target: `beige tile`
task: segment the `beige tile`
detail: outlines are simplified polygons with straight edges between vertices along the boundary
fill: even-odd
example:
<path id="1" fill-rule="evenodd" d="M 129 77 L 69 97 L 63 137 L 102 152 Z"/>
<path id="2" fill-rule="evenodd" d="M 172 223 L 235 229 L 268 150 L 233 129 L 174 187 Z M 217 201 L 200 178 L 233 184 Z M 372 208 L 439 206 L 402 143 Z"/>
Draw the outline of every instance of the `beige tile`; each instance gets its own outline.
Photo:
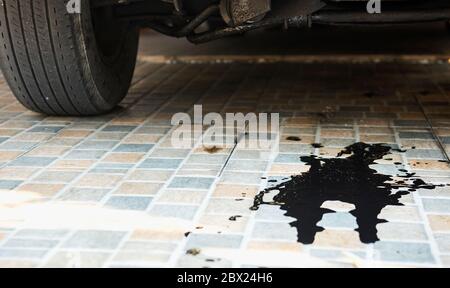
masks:
<path id="1" fill-rule="evenodd" d="M 22 154 L 24 153 L 20 151 L 0 151 L 0 162 L 3 162 L 10 161 L 16 158 Z"/>
<path id="2" fill-rule="evenodd" d="M 268 241 L 262 241 L 252 240 L 254 241 L 250 241 L 247 245 L 247 249 L 252 250 L 261 250 L 266 251 L 275 250 L 285 252 L 301 252 L 304 250 L 304 246 L 299 243 L 285 242 L 272 241 L 274 242 Z"/>
<path id="3" fill-rule="evenodd" d="M 34 149 L 27 154 L 29 156 L 50 156 L 48 157 L 57 156 L 61 156 L 65 153 L 70 149 L 69 147 L 65 147 L 61 146 L 62 147 L 46 146 L 41 146 Z"/>
<path id="4" fill-rule="evenodd" d="M 351 248 L 353 249 L 357 248 L 361 248 L 365 245 L 360 241 L 358 233 L 356 231 L 344 230 L 335 230 L 330 229 L 323 231 L 316 234 L 315 242 L 314 242 L 313 246 L 333 247 L 340 248 Z"/>
<path id="5" fill-rule="evenodd" d="M 60 184 L 48 184 L 34 183 L 31 183 L 20 186 L 17 190 L 19 191 L 24 192 L 34 193 L 41 197 L 51 197 L 53 196 L 62 190 L 65 186 L 66 185 Z"/>
<path id="6" fill-rule="evenodd" d="M 174 172 L 172 171 L 164 171 L 150 170 L 152 171 L 146 170 L 135 170 L 129 175 L 128 180 L 143 181 L 147 181 L 164 182 L 166 181 L 172 176 Z"/>
<path id="7" fill-rule="evenodd" d="M 19 168 L 11 167 L 5 167 L 0 169 L 0 179 L 21 180 L 25 180 L 31 177 L 32 175 L 38 171 L 38 169 L 34 168 L 27 168 L 23 167 Z"/>
<path id="8" fill-rule="evenodd" d="M 198 225 L 203 227 L 202 231 L 206 231 L 228 233 L 244 233 L 248 223 L 248 217 L 241 217 L 236 219 L 236 221 L 229 221 L 230 216 L 224 215 L 214 215 L 206 214 L 201 217 L 198 223 Z"/>
<path id="9" fill-rule="evenodd" d="M 116 189 L 115 194 L 125 194 L 144 195 L 155 195 L 163 185 L 162 183 L 152 183 L 132 182 L 126 182 L 122 184 L 121 184 L 117 190 Z"/>
<path id="10" fill-rule="evenodd" d="M 86 169 L 90 167 L 96 163 L 96 161 L 94 160 L 56 160 L 51 166 L 51 168 L 64 169 L 76 170 L 77 169 Z"/>
<path id="11" fill-rule="evenodd" d="M 240 198 L 254 198 L 259 192 L 259 187 L 257 186 L 241 185 L 219 184 L 218 184 L 213 194 L 214 197 L 219 197 Z"/>
<path id="12" fill-rule="evenodd" d="M 89 136 L 94 131 L 84 130 L 63 130 L 65 131 L 61 131 L 57 136 L 59 138 L 85 138 Z"/>
<path id="13" fill-rule="evenodd" d="M 134 134 L 127 137 L 123 140 L 123 143 L 128 144 L 149 144 L 158 142 L 162 137 L 163 136 L 157 135 L 150 135 L 138 134 Z"/>
<path id="14" fill-rule="evenodd" d="M 428 215 L 428 220 L 431 227 L 433 231 L 438 232 L 450 232 L 450 215 Z"/>
<path id="15" fill-rule="evenodd" d="M 140 161 L 145 155 L 145 153 L 112 153 L 108 155 L 102 160 L 102 162 L 121 163 L 136 163 Z"/>
<path id="16" fill-rule="evenodd" d="M 78 181 L 75 186 L 80 187 L 86 187 L 111 188 L 115 187 L 122 178 L 123 177 L 118 175 L 98 174 L 88 174 L 84 176 L 79 180 Z"/>
<path id="17" fill-rule="evenodd" d="M 174 229 L 168 230 L 146 230 L 140 229 L 142 230 L 135 230 L 132 234 L 130 238 L 132 240 L 142 240 L 163 241 L 177 241 L 183 239 L 185 236 L 186 231 Z"/>

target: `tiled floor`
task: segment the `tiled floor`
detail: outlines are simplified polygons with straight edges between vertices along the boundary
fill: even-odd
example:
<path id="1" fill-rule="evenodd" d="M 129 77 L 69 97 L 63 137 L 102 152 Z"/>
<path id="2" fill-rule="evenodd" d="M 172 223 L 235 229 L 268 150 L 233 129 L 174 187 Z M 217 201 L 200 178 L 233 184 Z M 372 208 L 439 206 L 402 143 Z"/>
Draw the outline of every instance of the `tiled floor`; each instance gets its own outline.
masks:
<path id="1" fill-rule="evenodd" d="M 15 101 L 2 79 L 0 91 L 0 266 L 39 267 L 112 267 L 161 266 L 176 267 L 332 266 L 345 267 L 385 266 L 450 266 L 450 186 L 429 190 L 420 190 L 402 198 L 403 206 L 387 206 L 379 217 L 390 221 L 377 226 L 380 242 L 362 245 L 355 230 L 355 220 L 348 204 L 331 202 L 325 204 L 339 212 L 326 215 L 319 224 L 327 229 L 317 234 L 314 245 L 297 244 L 296 230 L 288 225 L 291 220 L 276 206 L 265 206 L 257 211 L 250 211 L 254 196 L 268 185 L 268 181 L 305 172 L 309 169 L 298 157 L 311 154 L 335 156 L 342 148 L 355 142 L 386 143 L 406 149 L 406 153 L 395 152 L 379 162 L 376 169 L 386 174 L 398 174 L 395 162 L 400 162 L 404 168 L 435 184 L 450 184 L 450 168 L 434 139 L 418 100 L 450 153 L 450 66 L 446 64 L 363 64 L 302 63 L 264 64 L 155 64 L 140 61 L 131 91 L 120 109 L 108 115 L 91 118 L 66 118 L 48 117 L 27 111 Z M 201 145 L 183 149 L 173 149 L 170 138 L 174 128 L 169 122 L 176 112 L 192 112 L 194 104 L 202 104 L 205 112 L 281 112 L 280 144 L 266 149 L 226 148 L 210 151 Z M 288 136 L 301 137 L 301 142 L 287 141 Z M 312 148 L 311 143 L 323 143 L 323 148 Z"/>

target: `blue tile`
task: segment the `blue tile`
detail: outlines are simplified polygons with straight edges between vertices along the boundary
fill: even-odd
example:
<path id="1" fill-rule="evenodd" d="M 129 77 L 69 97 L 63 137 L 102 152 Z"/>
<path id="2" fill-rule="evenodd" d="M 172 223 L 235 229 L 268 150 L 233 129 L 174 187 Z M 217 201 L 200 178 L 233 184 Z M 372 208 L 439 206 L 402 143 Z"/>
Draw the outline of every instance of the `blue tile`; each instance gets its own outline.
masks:
<path id="1" fill-rule="evenodd" d="M 318 223 L 318 226 L 320 226 L 328 228 L 352 228 L 354 229 L 358 227 L 355 217 L 349 213 L 339 212 L 335 212 L 337 213 L 328 213 L 324 215 L 323 216 L 322 220 Z"/>
<path id="2" fill-rule="evenodd" d="M 434 263 L 434 258 L 431 252 L 429 244 L 423 243 L 396 242 L 380 241 L 374 244 L 375 252 L 375 257 L 379 256 L 381 261 L 403 262 L 426 263 Z"/>
<path id="3" fill-rule="evenodd" d="M 49 165 L 57 159 L 58 158 L 48 157 L 28 157 L 24 156 L 26 157 L 21 157 L 13 161 L 8 165 L 13 166 L 20 166 L 39 167 L 45 167 Z"/>
<path id="4" fill-rule="evenodd" d="M 28 238 L 49 239 L 60 239 L 66 236 L 69 231 L 67 230 L 51 229 L 53 230 L 47 229 L 23 229 L 14 234 L 14 237 L 23 238 Z"/>
<path id="5" fill-rule="evenodd" d="M 158 169 L 176 169 L 179 167 L 183 160 L 181 159 L 165 159 L 155 158 L 151 158 L 146 160 L 139 166 L 139 168 Z"/>
<path id="6" fill-rule="evenodd" d="M 47 249 L 55 247 L 59 242 L 59 241 L 52 240 L 36 239 L 22 239 L 12 238 L 14 239 L 10 239 L 2 246 L 5 248 L 30 248 L 43 249 Z"/>
<path id="7" fill-rule="evenodd" d="M 424 198 L 423 200 L 422 198 L 423 205 L 426 212 L 448 213 L 450 213 L 450 199 L 434 199 Z"/>
<path id="8" fill-rule="evenodd" d="M 116 249 L 125 235 L 126 235 L 126 232 L 112 231 L 88 230 L 85 230 L 77 232 L 68 239 L 63 245 L 64 248 L 70 248 L 93 249 Z"/>
<path id="9" fill-rule="evenodd" d="M 261 177 L 264 175 L 261 173 L 238 172 L 237 172 L 224 172 L 221 181 L 225 183 L 241 184 L 254 185 L 259 185 L 262 181 Z"/>
<path id="10" fill-rule="evenodd" d="M 0 149 L 3 150 L 23 151 L 31 150 L 34 147 L 40 143 L 36 142 L 15 141 L 7 141 L 9 142 L 5 142 L 0 145 Z"/>
<path id="11" fill-rule="evenodd" d="M 28 132 L 37 133 L 57 133 L 66 127 L 62 126 L 38 126 L 29 130 Z"/>
<path id="12" fill-rule="evenodd" d="M 8 140 L 10 138 L 4 137 L 0 137 L 0 143 L 2 143 Z"/>
<path id="13" fill-rule="evenodd" d="M 150 213 L 152 216 L 163 217 L 174 218 L 178 218 L 186 220 L 192 220 L 197 212 L 198 206 L 182 205 L 156 205 L 151 209 Z"/>
<path id="14" fill-rule="evenodd" d="M 278 163 L 301 163 L 300 156 L 297 154 L 280 154 L 276 157 L 275 162 Z"/>
<path id="15" fill-rule="evenodd" d="M 170 129 L 171 128 L 161 127 L 142 127 L 137 130 L 138 135 L 139 134 L 150 134 L 163 135 L 167 133 Z"/>
<path id="16" fill-rule="evenodd" d="M 86 141 L 77 146 L 77 149 L 85 149 L 90 150 L 88 149 L 95 150 L 108 150 L 114 148 L 118 143 L 118 141 Z"/>
<path id="17" fill-rule="evenodd" d="M 224 248 L 234 248 L 236 249 L 240 247 L 243 237 L 239 235 L 209 234 L 191 234 L 188 242 L 186 245 L 186 250 L 197 248 L 207 247 Z"/>
<path id="18" fill-rule="evenodd" d="M 122 144 L 115 149 L 115 152 L 138 152 L 145 153 L 152 149 L 155 146 L 151 144 Z"/>
<path id="19" fill-rule="evenodd" d="M 297 232 L 295 228 L 291 227 L 289 223 L 285 223 L 263 222 L 256 222 L 253 230 L 252 237 L 259 239 L 273 239 L 288 240 L 297 241 Z"/>
<path id="20" fill-rule="evenodd" d="M 4 189 L 11 190 L 15 188 L 20 185 L 23 181 L 7 180 L 0 180 L 0 189 Z"/>
<path id="21" fill-rule="evenodd" d="M 399 137 L 403 139 L 427 139 L 431 140 L 434 139 L 433 134 L 429 132 L 399 132 Z"/>
<path id="22" fill-rule="evenodd" d="M 409 158 L 420 159 L 444 159 L 444 155 L 440 150 L 422 149 L 412 149 L 414 150 L 409 150 L 406 152 L 406 156 Z"/>
<path id="23" fill-rule="evenodd" d="M 107 152 L 108 151 L 98 150 L 73 150 L 75 151 L 71 151 L 68 155 L 64 157 L 65 159 L 78 160 L 82 159 L 85 160 L 97 160 L 102 158 Z"/>
<path id="24" fill-rule="evenodd" d="M 434 235 L 435 238 L 440 252 L 443 253 L 450 253 L 450 234 L 446 234 L 440 233 Z"/>
<path id="25" fill-rule="evenodd" d="M 138 126 L 120 125 L 110 125 L 106 127 L 101 131 L 106 132 L 130 132 L 136 128 Z"/>
<path id="26" fill-rule="evenodd" d="M 269 205 L 264 205 L 260 206 L 256 213 L 256 218 L 259 220 L 275 221 L 282 222 L 287 222 L 287 223 L 295 221 L 295 218 L 290 217 L 283 215 L 287 212 L 282 210 L 281 210 L 279 206 Z"/>
<path id="27" fill-rule="evenodd" d="M 49 250 L 41 250 L 27 249 L 23 250 L 15 249 L 0 249 L 0 258 L 7 258 L 12 259 L 10 258 L 29 259 L 39 259 L 43 258 L 47 254 Z"/>
<path id="28" fill-rule="evenodd" d="M 105 205 L 108 209 L 109 208 L 124 210 L 138 210 L 143 211 L 147 209 L 147 208 L 150 204 L 152 200 L 152 198 L 148 197 L 141 197 L 119 196 L 114 196 L 109 199 Z"/>
<path id="29" fill-rule="evenodd" d="M 213 184 L 215 179 L 213 178 L 188 177 L 175 177 L 172 181 L 169 186 L 169 188 L 176 188 L 197 189 L 209 189 L 212 185 Z"/>

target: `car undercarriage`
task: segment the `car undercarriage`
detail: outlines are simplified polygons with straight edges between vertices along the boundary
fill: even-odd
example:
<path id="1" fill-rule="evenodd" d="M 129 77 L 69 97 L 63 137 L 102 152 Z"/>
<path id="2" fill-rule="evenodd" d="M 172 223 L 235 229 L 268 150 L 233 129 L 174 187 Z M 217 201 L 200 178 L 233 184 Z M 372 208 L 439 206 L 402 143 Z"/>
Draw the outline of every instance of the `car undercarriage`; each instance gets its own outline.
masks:
<path id="1" fill-rule="evenodd" d="M 398 0 L 268 0 L 171 0 L 97 0 L 97 7 L 108 5 L 114 5 L 115 14 L 121 19 L 141 27 L 148 27 L 164 34 L 176 37 L 185 37 L 193 43 L 202 43 L 233 35 L 242 34 L 251 30 L 263 28 L 281 27 L 285 29 L 292 27 L 310 27 L 314 25 L 376 25 L 399 24 L 423 22 L 446 21 L 450 20 L 450 5 L 449 1 Z"/>
<path id="2" fill-rule="evenodd" d="M 28 109 L 49 115 L 68 116 L 83 116 L 103 114 L 113 110 L 126 96 L 131 83 L 137 58 L 140 28 L 149 28 L 164 34 L 179 38 L 185 38 L 196 44 L 242 34 L 255 29 L 275 29 L 306 28 L 318 25 L 384 25 L 439 21 L 443 23 L 450 23 L 450 4 L 448 0 L 277 0 L 63 0 L 35 0 L 31 1 L 13 0 L 3 0 L 0 9 L 0 66 L 16 98 Z"/>

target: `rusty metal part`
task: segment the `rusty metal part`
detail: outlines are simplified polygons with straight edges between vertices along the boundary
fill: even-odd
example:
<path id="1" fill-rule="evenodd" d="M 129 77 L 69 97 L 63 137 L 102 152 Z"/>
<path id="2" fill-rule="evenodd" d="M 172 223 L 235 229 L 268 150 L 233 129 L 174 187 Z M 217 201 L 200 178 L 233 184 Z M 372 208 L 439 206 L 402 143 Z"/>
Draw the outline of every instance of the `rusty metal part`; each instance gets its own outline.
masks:
<path id="1" fill-rule="evenodd" d="M 250 21 L 255 20 L 262 20 L 265 14 L 271 10 L 271 0 L 221 0 L 220 9 L 222 17 L 226 23 L 230 26 L 236 26 L 248 23 Z"/>

